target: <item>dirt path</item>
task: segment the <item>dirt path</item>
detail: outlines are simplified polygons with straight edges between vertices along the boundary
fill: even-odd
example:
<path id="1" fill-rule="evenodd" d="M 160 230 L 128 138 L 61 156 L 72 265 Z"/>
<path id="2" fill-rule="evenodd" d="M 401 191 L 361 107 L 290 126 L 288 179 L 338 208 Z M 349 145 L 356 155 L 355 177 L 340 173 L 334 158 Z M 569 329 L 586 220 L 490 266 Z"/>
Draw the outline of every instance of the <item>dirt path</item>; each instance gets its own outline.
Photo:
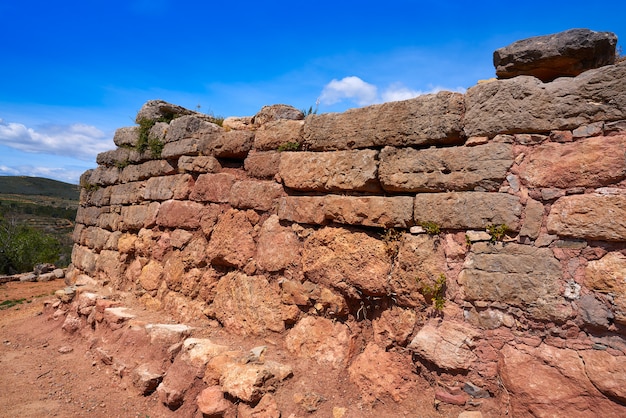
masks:
<path id="1" fill-rule="evenodd" d="M 156 394 L 146 397 L 140 397 L 117 376 L 111 368 L 102 365 L 93 358 L 86 341 L 79 337 L 70 337 L 60 329 L 63 320 L 54 321 L 42 314 L 45 301 L 57 290 L 64 287 L 63 279 L 44 283 L 28 283 L 12 282 L 0 285 L 0 303 L 10 301 L 24 300 L 9 308 L 0 311 L 0 417 L 41 417 L 46 416 L 69 417 L 170 417 L 176 415 L 159 403 Z"/>

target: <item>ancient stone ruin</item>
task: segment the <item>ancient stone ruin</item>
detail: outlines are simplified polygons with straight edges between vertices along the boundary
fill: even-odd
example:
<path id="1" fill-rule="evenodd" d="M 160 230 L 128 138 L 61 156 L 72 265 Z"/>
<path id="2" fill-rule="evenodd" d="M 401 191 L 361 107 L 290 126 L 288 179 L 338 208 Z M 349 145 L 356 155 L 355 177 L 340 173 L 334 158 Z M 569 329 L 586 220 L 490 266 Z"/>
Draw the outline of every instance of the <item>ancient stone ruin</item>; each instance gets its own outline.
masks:
<path id="1" fill-rule="evenodd" d="M 98 155 L 98 168 L 84 173 L 69 281 L 88 282 L 136 296 L 148 309 L 168 312 L 180 321 L 220 328 L 234 335 L 270 340 L 296 357 L 335 371 L 359 396 L 363 405 L 399 405 L 418 390 L 432 390 L 434 402 L 452 406 L 447 416 L 572 416 L 626 416 L 626 61 L 545 82 L 529 74 L 477 84 L 464 94 L 444 92 L 332 114 L 307 115 L 285 104 L 265 107 L 253 117 L 227 118 L 220 127 L 211 117 L 160 101 L 147 102 L 136 117 L 141 126 L 120 128 L 114 137 L 117 149 Z M 189 330 L 163 327 L 144 331 L 172 360 L 159 370 L 128 370 L 145 392 L 156 390 L 172 410 L 190 402 L 207 416 L 222 416 L 240 403 L 239 416 L 277 416 L 288 407 L 276 396 L 289 379 L 316 379 L 299 375 L 284 364 L 235 361 L 229 349 L 189 335 Z M 67 331 L 110 323 L 116 328 L 130 327 L 121 307 L 75 286 L 79 303 L 67 316 Z M 334 416 L 360 416 L 354 406 L 343 405 Z M 198 398 L 184 395 L 195 378 L 202 391 Z M 247 386 L 233 383 L 245 375 L 251 379 Z M 269 346 L 252 355 L 258 360 Z"/>

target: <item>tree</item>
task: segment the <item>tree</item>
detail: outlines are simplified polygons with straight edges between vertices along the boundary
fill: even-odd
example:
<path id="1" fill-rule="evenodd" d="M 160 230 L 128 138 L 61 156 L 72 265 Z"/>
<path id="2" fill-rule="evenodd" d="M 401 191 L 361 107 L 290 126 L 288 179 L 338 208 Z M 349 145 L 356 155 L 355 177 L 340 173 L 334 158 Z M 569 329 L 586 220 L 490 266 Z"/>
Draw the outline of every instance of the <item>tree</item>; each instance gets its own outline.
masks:
<path id="1" fill-rule="evenodd" d="M 61 244 L 56 238 L 26 225 L 19 224 L 14 220 L 10 220 L 0 219 L 0 272 L 7 274 L 11 274 L 32 271 L 35 264 L 42 263 L 56 263 L 59 258 L 61 250 Z"/>

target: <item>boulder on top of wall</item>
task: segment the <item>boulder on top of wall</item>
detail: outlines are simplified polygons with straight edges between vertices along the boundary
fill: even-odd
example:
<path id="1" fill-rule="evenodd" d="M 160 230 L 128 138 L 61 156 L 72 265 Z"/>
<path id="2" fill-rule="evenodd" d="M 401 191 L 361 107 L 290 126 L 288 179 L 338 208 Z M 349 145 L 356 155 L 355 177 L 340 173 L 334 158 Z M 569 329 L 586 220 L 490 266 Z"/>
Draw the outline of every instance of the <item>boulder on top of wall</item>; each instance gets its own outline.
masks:
<path id="1" fill-rule="evenodd" d="M 493 55 L 493 61 L 498 78 L 504 79 L 522 75 L 528 75 L 536 77 L 545 82 L 551 81 L 559 77 L 568 76 L 576 76 L 585 71 L 607 65 L 615 64 L 617 36 L 610 32 L 597 32 L 586 29 L 571 29 L 559 33 L 522 39 L 495 51 Z"/>
<path id="2" fill-rule="evenodd" d="M 330 113 L 318 115 L 311 115 L 306 118 L 304 128 L 304 145 L 308 150 L 315 151 L 342 150 L 386 146 L 399 146 L 453 144 L 462 143 L 462 125 L 461 120 L 465 109 L 463 94 L 444 91 L 436 94 L 423 95 L 412 99 L 369 106 L 364 108 L 350 109 L 342 113 Z"/>
<path id="3" fill-rule="evenodd" d="M 301 120 L 305 118 L 303 112 L 289 105 L 281 104 L 274 104 L 276 105 L 264 106 L 252 119 L 252 123 L 258 127 L 269 122 L 283 119 L 292 120 Z"/>
<path id="4" fill-rule="evenodd" d="M 224 130 L 214 123 L 209 116 L 198 114 L 191 114 L 189 115 L 181 116 L 171 121 L 164 139 L 165 144 L 189 138 L 205 138 L 211 136 L 216 136 Z"/>
<path id="5" fill-rule="evenodd" d="M 150 120 L 155 122 L 161 119 L 166 119 L 170 120 L 175 117 L 197 113 L 177 105 L 171 104 L 161 100 L 150 100 L 145 103 L 137 114 L 135 122 L 138 123 L 144 119 Z"/>
<path id="6" fill-rule="evenodd" d="M 471 147 L 460 147 L 424 149 L 385 147 L 380 154 L 379 178 L 385 191 L 408 192 L 461 191 L 478 189 L 482 191 L 494 191 L 498 190 L 513 162 L 513 152 L 511 144 L 497 143 L 490 143 Z"/>
<path id="7" fill-rule="evenodd" d="M 465 95 L 464 133 L 467 137 L 478 136 L 492 137 L 498 134 L 525 133 L 542 133 L 551 131 L 572 129 L 595 122 L 621 120 L 626 118 L 626 61 L 621 63 L 587 71 L 574 78 L 561 78 L 549 83 L 543 83 L 533 76 L 521 76 L 510 79 L 481 83 L 469 89 Z"/>

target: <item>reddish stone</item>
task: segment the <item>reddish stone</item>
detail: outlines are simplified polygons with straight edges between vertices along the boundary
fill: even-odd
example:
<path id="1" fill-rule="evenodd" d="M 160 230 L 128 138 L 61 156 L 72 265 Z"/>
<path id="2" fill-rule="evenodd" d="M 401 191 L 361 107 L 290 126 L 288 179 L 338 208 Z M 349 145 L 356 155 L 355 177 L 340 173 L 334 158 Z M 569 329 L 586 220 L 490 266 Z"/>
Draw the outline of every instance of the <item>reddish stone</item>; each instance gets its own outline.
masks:
<path id="1" fill-rule="evenodd" d="M 454 395 L 442 390 L 437 390 L 435 393 L 435 399 L 447 403 L 455 405 L 463 406 L 469 400 L 469 396 L 464 394 L 460 394 Z"/>
<path id="2" fill-rule="evenodd" d="M 203 174 L 199 176 L 191 193 L 190 199 L 196 201 L 222 203 L 227 203 L 230 198 L 231 189 L 235 181 L 235 177 L 231 174 L 225 173 L 220 173 L 216 174 Z"/>

